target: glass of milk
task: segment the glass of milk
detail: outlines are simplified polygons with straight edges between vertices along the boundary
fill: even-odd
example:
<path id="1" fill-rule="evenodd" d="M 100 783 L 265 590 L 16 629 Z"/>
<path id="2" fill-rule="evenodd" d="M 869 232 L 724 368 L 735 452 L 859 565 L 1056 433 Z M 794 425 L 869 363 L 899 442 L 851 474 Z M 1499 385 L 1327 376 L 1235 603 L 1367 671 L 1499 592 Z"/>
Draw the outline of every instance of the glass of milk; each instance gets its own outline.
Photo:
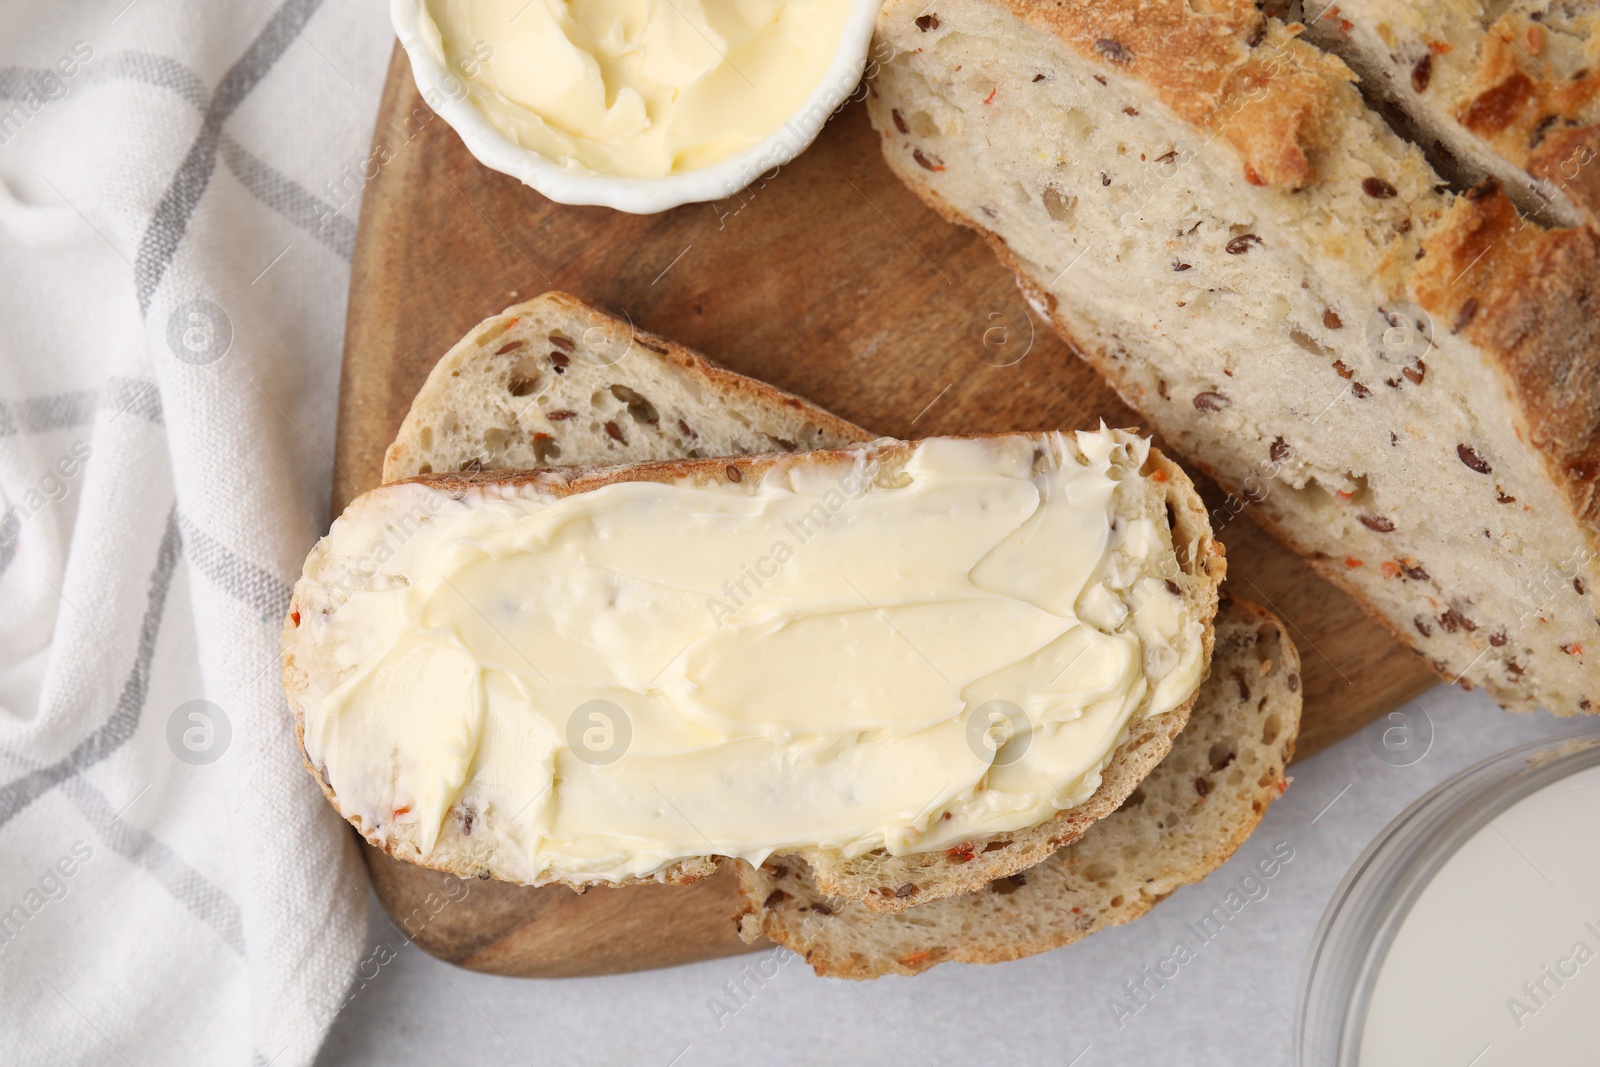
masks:
<path id="1" fill-rule="evenodd" d="M 1297 1022 L 1299 1067 L 1409 1067 L 1430 1064 L 1482 1067 L 1600 1063 L 1600 736 L 1532 743 L 1489 759 L 1441 784 L 1396 818 L 1357 860 L 1335 893 L 1317 931 L 1302 983 Z"/>

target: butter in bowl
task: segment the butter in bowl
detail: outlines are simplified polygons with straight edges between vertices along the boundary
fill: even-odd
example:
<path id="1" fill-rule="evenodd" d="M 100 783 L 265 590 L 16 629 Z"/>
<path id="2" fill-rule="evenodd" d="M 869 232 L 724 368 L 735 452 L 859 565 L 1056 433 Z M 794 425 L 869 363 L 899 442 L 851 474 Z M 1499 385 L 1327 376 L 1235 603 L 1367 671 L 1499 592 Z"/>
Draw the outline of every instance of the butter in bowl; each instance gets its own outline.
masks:
<path id="1" fill-rule="evenodd" d="M 880 0 L 392 0 L 391 17 L 425 102 L 455 129 L 482 164 L 517 178 L 556 202 L 645 213 L 726 197 L 798 155 L 814 140 L 831 114 L 856 89 L 864 70 Z"/>

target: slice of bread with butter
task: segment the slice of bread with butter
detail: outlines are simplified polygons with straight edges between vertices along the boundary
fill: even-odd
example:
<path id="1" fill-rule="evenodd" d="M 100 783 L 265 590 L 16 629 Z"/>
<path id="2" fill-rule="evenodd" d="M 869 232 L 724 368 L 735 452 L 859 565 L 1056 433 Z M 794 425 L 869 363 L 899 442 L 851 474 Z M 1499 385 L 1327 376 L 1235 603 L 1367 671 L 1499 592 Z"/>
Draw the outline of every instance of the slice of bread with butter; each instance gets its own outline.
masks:
<path id="1" fill-rule="evenodd" d="M 884 442 L 841 450 L 534 472 L 435 475 L 383 487 L 356 500 L 309 557 L 284 631 L 285 679 L 308 763 L 337 807 L 378 847 L 426 866 L 535 884 L 587 885 L 699 879 L 724 855 L 758 863 L 775 854 L 806 857 L 826 891 L 886 912 L 977 888 L 1035 863 L 1116 808 L 1172 745 L 1204 674 L 1223 559 L 1189 479 L 1134 434 L 1104 430 Z M 950 865 L 950 848 L 977 850 L 981 861 Z"/>

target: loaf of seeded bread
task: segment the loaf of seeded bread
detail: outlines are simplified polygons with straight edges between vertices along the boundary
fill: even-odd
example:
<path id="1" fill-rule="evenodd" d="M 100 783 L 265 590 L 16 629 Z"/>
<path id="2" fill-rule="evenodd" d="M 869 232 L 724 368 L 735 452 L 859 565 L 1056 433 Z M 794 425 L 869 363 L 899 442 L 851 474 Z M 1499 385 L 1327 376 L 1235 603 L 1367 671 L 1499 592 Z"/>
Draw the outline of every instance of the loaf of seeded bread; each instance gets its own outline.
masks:
<path id="1" fill-rule="evenodd" d="M 1427 151 L 1445 176 L 1469 185 L 1488 177 L 1497 178 L 1522 209 L 1550 226 L 1600 226 L 1600 8 L 1590 0 L 1515 0 L 1482 8 L 1418 0 L 1342 0 L 1335 6 L 1308 5 L 1308 39 L 1343 58 L 1360 76 L 1363 89 L 1380 102 L 1387 114 Z"/>
<path id="2" fill-rule="evenodd" d="M 803 859 L 773 860 L 759 868 L 739 863 L 740 891 L 746 905 L 739 918 L 741 936 L 751 942 L 764 936 L 801 954 L 819 975 L 863 979 L 891 973 L 916 974 L 947 960 L 988 963 L 1020 958 L 1072 943 L 1099 930 L 1136 919 L 1181 886 L 1201 880 L 1222 864 L 1246 839 L 1287 784 L 1284 772 L 1293 750 L 1301 707 L 1297 654 L 1278 617 L 1257 606 L 1225 597 L 1218 611 L 1212 668 L 1184 729 L 1171 750 L 1116 812 L 1094 824 L 1083 837 L 1023 872 L 994 880 L 978 892 L 927 903 L 895 915 L 882 915 L 822 891 Z"/>
<path id="3" fill-rule="evenodd" d="M 409 804 L 390 817 L 391 797 L 342 797 L 306 743 L 306 712 L 364 668 L 346 656 L 334 624 L 360 588 L 391 588 L 409 584 L 404 554 L 379 551 L 361 538 L 341 539 L 341 524 L 354 520 L 384 548 L 389 534 L 413 515 L 426 524 L 431 514 L 417 512 L 417 485 L 448 496 L 455 506 L 494 508 L 510 495 L 553 501 L 628 480 L 717 485 L 755 493 L 769 477 L 785 485 L 796 473 L 870 471 L 870 485 L 897 486 L 913 444 L 884 440 L 839 450 L 653 462 L 624 466 L 427 475 L 381 487 L 358 498 L 309 556 L 295 589 L 282 637 L 285 686 L 308 767 L 332 803 L 371 843 L 398 857 L 465 877 L 483 873 L 511 880 L 524 880 L 517 859 L 498 852 L 490 817 L 461 810 L 447 813 L 437 831 L 401 817 Z M 1194 696 L 1172 710 L 1132 720 L 1090 798 L 1036 825 L 973 842 L 974 862 L 952 865 L 944 853 L 893 856 L 881 851 L 846 860 L 831 852 L 803 850 L 823 887 L 834 895 L 866 900 L 872 910 L 891 911 L 975 888 L 1028 867 L 1083 833 L 1093 821 L 1114 811 L 1167 751 L 1182 728 Z M 1185 641 L 1209 663 L 1212 618 L 1224 569 L 1221 547 L 1212 541 L 1203 503 L 1180 468 L 1152 450 L 1141 469 L 1134 454 L 1119 446 L 1112 459 L 1121 483 L 1114 503 L 1120 518 L 1146 520 L 1171 533 L 1178 573 L 1148 576 L 1167 581 L 1182 603 L 1180 617 L 1201 623 Z M 650 880 L 681 883 L 694 881 L 712 872 L 715 856 L 686 859 L 654 873 Z M 1056 439 L 1068 454 L 1055 458 L 1040 435 L 1026 435 L 1039 442 L 1034 463 L 1072 462 L 1073 439 Z M 532 884 L 565 881 L 554 874 L 538 876 Z M 456 795 L 465 795 L 472 782 L 464 784 L 457 782 Z"/>
<path id="4" fill-rule="evenodd" d="M 565 293 L 552 290 L 483 321 L 439 361 L 420 390 L 385 457 L 384 482 L 423 474 L 478 470 L 514 470 L 563 465 L 585 466 L 838 447 L 872 438 L 865 430 L 768 384 L 729 372 L 694 352 Z"/>
<path id="5" fill-rule="evenodd" d="M 1422 156 L 1366 107 L 1346 66 L 1243 0 L 1197 8 L 1180 0 L 1049 2 L 1038 0 L 888 0 L 879 19 L 879 47 L 895 58 L 881 65 L 867 104 L 891 168 L 937 211 L 986 235 L 1037 308 L 1175 448 L 1245 501 L 1249 513 L 1349 592 L 1449 680 L 1485 688 L 1506 707 L 1572 714 L 1600 700 L 1600 571 L 1595 523 L 1600 505 L 1600 238 L 1587 229 L 1547 230 L 1524 220 L 1492 183 L 1453 195 Z"/>

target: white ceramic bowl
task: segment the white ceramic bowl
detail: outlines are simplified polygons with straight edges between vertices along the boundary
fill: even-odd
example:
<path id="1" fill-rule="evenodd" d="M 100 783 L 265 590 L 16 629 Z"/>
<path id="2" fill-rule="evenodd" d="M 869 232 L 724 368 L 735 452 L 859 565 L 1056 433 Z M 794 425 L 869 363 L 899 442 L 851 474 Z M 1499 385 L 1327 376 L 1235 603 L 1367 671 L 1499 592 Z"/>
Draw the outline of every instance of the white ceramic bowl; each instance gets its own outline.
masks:
<path id="1" fill-rule="evenodd" d="M 712 201 L 733 195 L 760 177 L 795 158 L 815 139 L 833 112 L 856 89 L 865 65 L 881 0 L 854 0 L 840 46 L 823 78 L 796 113 L 765 139 L 729 159 L 710 166 L 657 178 L 627 178 L 571 169 L 510 140 L 470 102 L 463 79 L 452 73 L 424 42 L 417 28 L 425 0 L 391 0 L 391 21 L 410 60 L 414 79 L 426 103 L 458 133 L 466 147 L 484 166 L 513 176 L 559 204 L 600 205 L 631 213 L 655 213 L 688 203 Z"/>

